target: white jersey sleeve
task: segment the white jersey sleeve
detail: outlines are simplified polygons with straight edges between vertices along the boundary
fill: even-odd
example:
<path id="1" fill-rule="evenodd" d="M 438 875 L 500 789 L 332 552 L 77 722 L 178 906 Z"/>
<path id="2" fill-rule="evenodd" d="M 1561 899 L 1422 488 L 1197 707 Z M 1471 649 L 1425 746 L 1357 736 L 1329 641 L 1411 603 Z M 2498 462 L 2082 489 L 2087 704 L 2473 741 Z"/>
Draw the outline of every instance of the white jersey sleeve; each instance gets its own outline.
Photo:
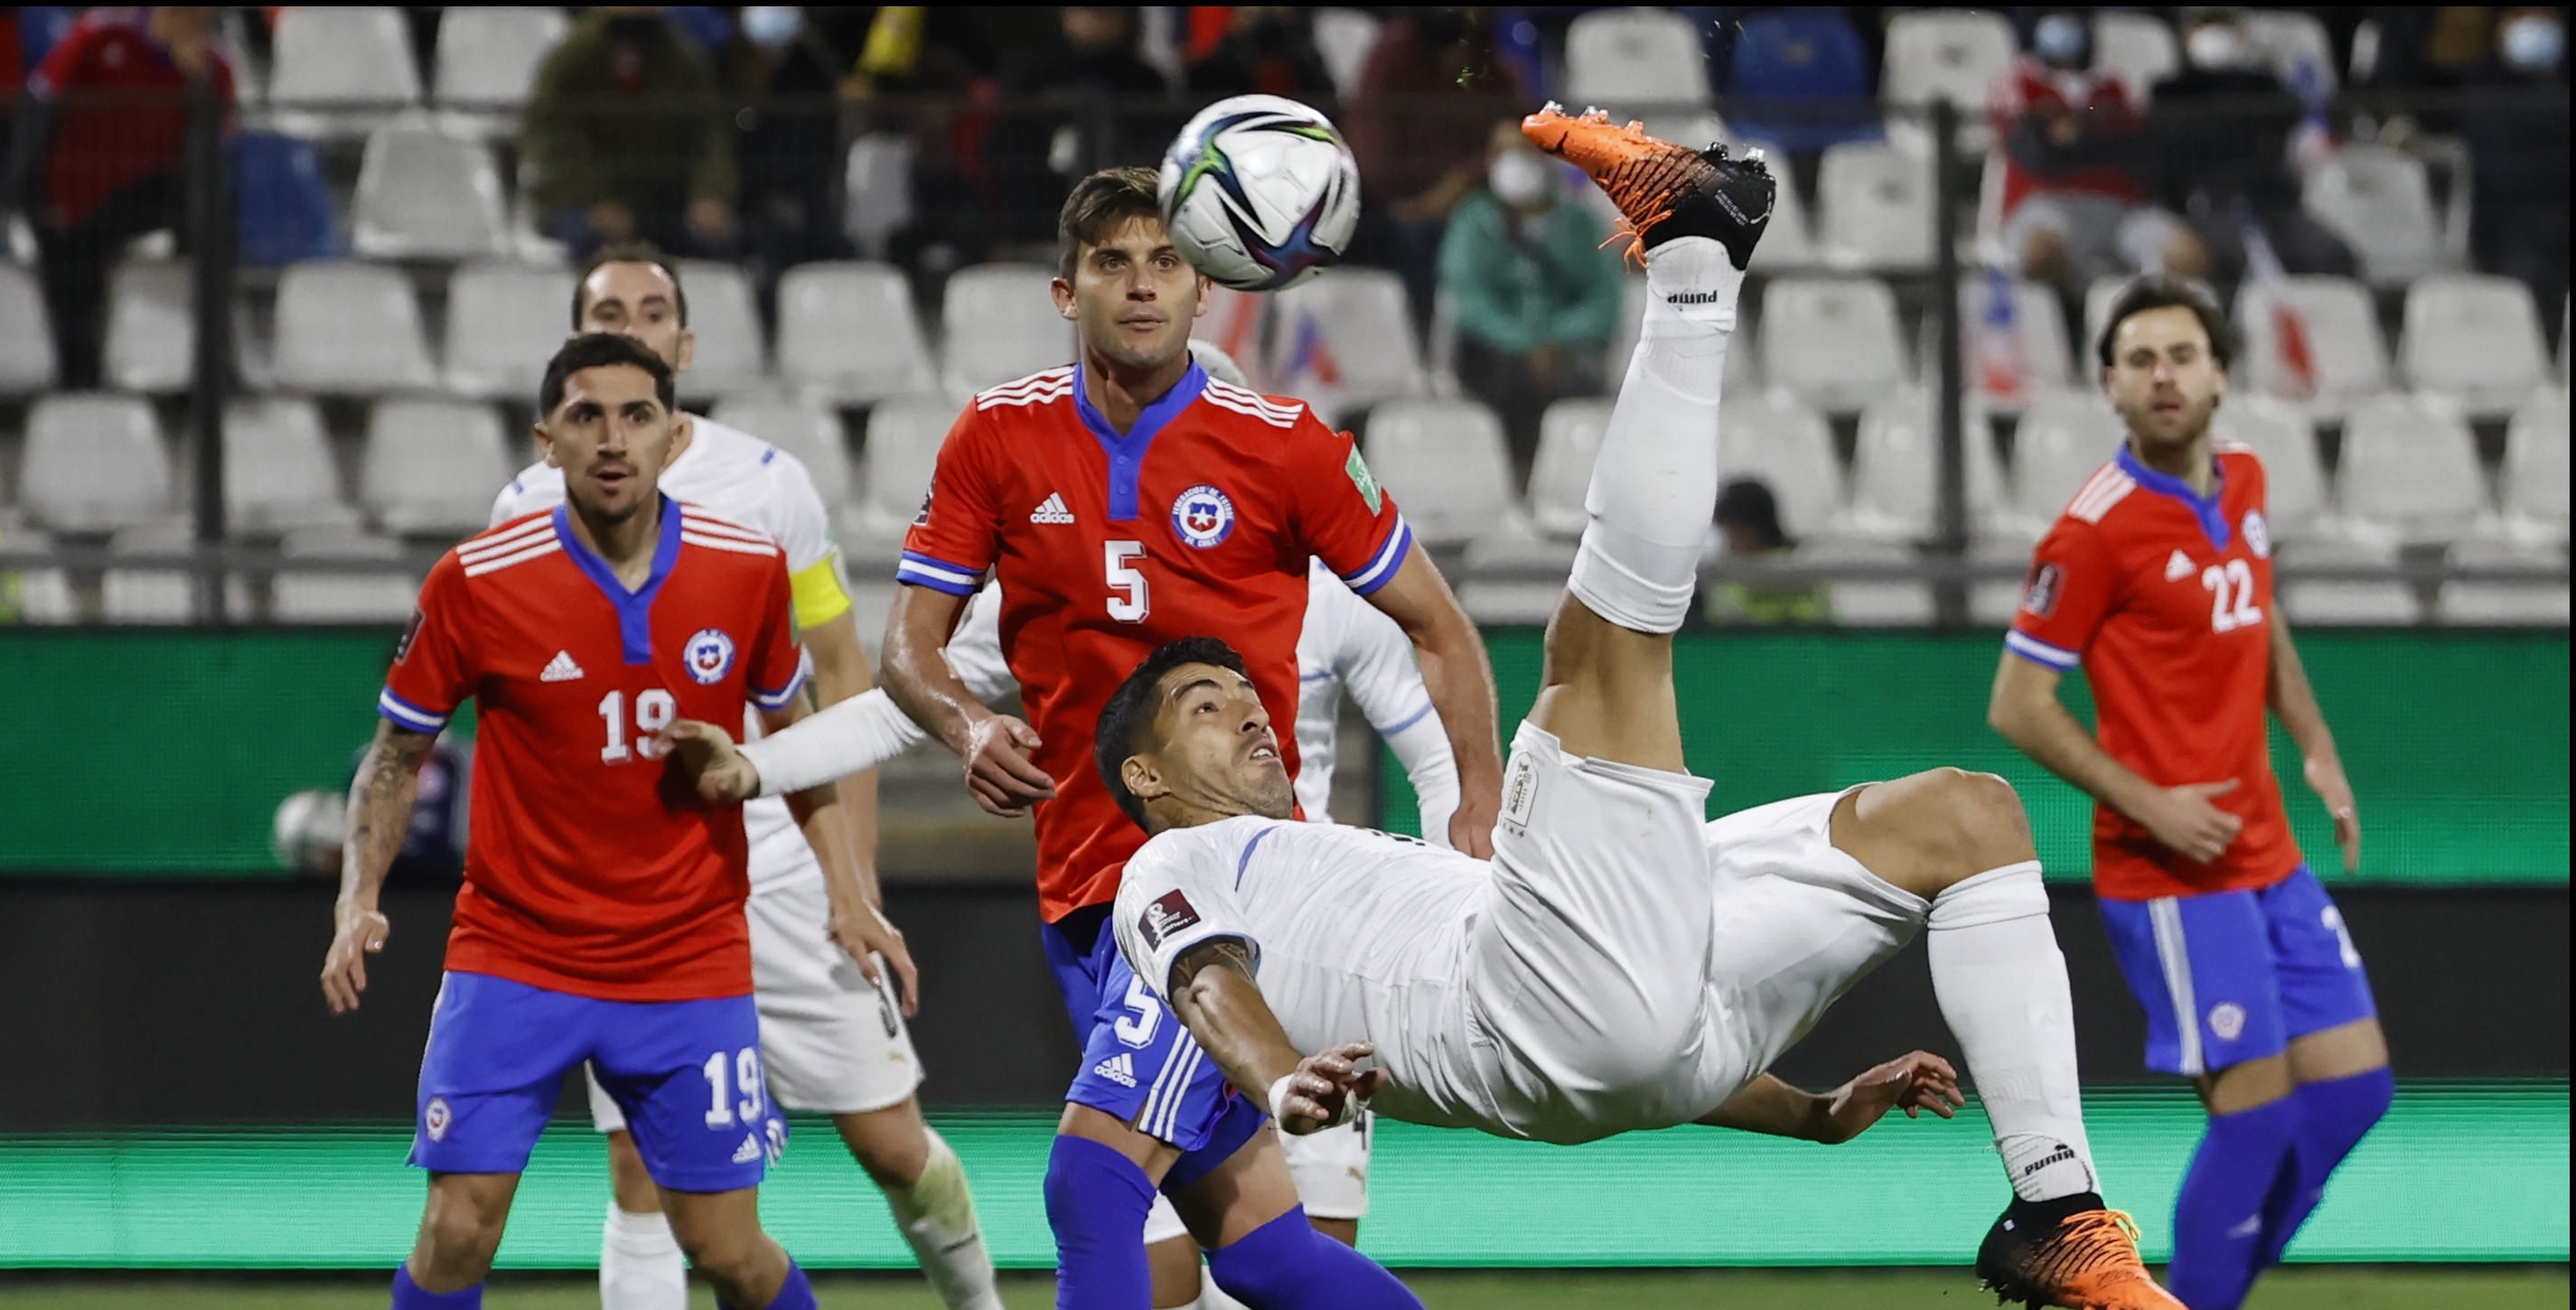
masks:
<path id="1" fill-rule="evenodd" d="M 1321 668 L 1302 671 L 1301 704 L 1301 773 L 1310 735 L 1330 731 L 1330 724 L 1309 724 L 1302 701 L 1309 696 L 1329 705 L 1327 681 L 1345 691 L 1404 766 L 1417 797 L 1425 839 L 1446 848 L 1449 819 L 1459 802 L 1456 771 L 1444 724 L 1431 702 L 1408 638 L 1394 620 L 1319 569 L 1310 590 L 1306 629 L 1313 641 L 1301 641 L 1301 667 L 1309 654 Z M 1321 817 L 1320 806 L 1308 800 L 1308 817 Z M 1321 758 L 1329 771 L 1332 757 L 1328 745 Z"/>
<path id="2" fill-rule="evenodd" d="M 998 580 L 987 583 L 968 603 L 965 612 L 943 651 L 947 664 L 973 696 L 989 704 L 1015 695 L 1019 687 L 1002 653 L 998 627 L 1001 602 Z"/>
<path id="3" fill-rule="evenodd" d="M 795 455 L 771 445 L 759 458 L 759 474 L 767 483 L 766 493 L 756 497 L 770 512 L 752 523 L 776 538 L 784 550 L 790 575 L 800 574 L 831 557 L 834 552 L 828 511 L 808 469 Z M 711 420 L 697 419 L 701 426 L 711 425 Z"/>
<path id="4" fill-rule="evenodd" d="M 491 526 L 496 526 L 531 513 L 550 509 L 566 500 L 562 472 L 540 461 L 525 468 L 497 494 L 491 514 Z"/>
<path id="5" fill-rule="evenodd" d="M 1172 967 L 1189 949 L 1212 939 L 1233 938 L 1245 942 L 1258 961 L 1260 943 L 1230 884 L 1234 868 L 1266 834 L 1286 821 L 1241 816 L 1203 827 L 1169 831 L 1150 840 L 1125 866 L 1112 916 L 1117 943 L 1131 970 L 1168 1004 L 1167 988 Z"/>

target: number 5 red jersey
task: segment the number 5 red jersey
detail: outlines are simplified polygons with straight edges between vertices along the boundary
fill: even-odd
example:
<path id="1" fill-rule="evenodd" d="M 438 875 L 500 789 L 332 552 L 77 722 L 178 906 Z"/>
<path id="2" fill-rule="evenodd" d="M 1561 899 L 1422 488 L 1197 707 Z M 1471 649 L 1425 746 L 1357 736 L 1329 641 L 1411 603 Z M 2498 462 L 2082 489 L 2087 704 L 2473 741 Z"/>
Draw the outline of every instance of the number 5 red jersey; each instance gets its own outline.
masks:
<path id="1" fill-rule="evenodd" d="M 457 898 L 446 967 L 579 995 L 619 1001 L 669 1001 L 747 995 L 752 989 L 747 923 L 747 849 L 739 807 L 707 808 L 676 787 L 653 736 L 677 716 L 736 726 L 747 700 L 767 710 L 785 709 L 802 681 L 784 554 L 771 538 L 664 497 L 651 573 L 631 592 L 571 530 L 565 508 L 515 519 L 456 546 L 431 570 L 377 706 L 382 717 L 412 732 L 436 732 L 468 697 L 478 705 L 465 883 Z"/>
<path id="2" fill-rule="evenodd" d="M 993 569 L 1001 580 L 1000 642 L 1042 745 L 1032 758 L 1056 782 L 1057 798 L 1035 807 L 1042 917 L 1048 921 L 1115 897 L 1120 869 L 1145 835 L 1113 802 L 1093 766 L 1093 733 L 1109 695 L 1153 649 L 1184 636 L 1217 636 L 1239 652 L 1279 733 L 1289 775 L 1296 776 L 1297 645 L 1307 603 L 1309 558 L 1319 558 L 1363 596 L 1389 582 L 1410 550 L 1411 536 L 1393 502 L 1371 478 L 1350 437 L 1325 428 L 1299 401 L 1268 397 L 1212 379 L 1196 364 L 1122 436 L 1088 400 L 1079 366 L 1054 368 L 977 394 L 941 446 L 931 491 L 906 541 L 899 581 L 968 597 Z"/>
<path id="3" fill-rule="evenodd" d="M 2157 841 L 2142 826 L 2107 806 L 2096 805 L 2093 880 L 2106 899 L 2137 900 L 2267 886 L 2289 875 L 2301 861 L 2270 762 L 2266 721 L 2273 583 L 2264 469 L 2250 448 L 2219 443 L 2216 487 L 2204 500 L 2183 480 L 2143 466 L 2126 446 L 2081 488 L 2040 544 L 2006 644 L 2011 653 L 2061 672 L 2083 666 L 2096 704 L 2099 744 L 2117 762 L 2159 787 L 2237 780 L 2238 787 L 2211 802 L 2243 819 L 2244 827 L 2215 863 L 2199 865 Z"/>

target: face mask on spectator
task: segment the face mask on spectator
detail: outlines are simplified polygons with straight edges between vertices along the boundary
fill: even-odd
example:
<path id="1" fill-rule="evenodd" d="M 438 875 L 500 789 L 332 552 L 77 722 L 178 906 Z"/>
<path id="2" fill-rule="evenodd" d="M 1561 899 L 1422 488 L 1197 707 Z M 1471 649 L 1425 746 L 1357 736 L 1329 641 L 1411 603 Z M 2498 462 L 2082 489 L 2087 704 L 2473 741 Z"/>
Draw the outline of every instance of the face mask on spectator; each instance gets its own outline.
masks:
<path id="1" fill-rule="evenodd" d="M 2084 68 L 2091 64 L 2090 34 L 2083 20 L 2073 15 L 2053 14 L 2041 18 L 2034 28 L 2033 49 L 2046 63 L 2062 68 Z"/>
<path id="2" fill-rule="evenodd" d="M 2501 48 L 2506 63 L 2520 72 L 2536 74 L 2549 72 L 2557 67 L 2564 53 L 2565 35 L 2560 25 L 2540 15 L 2522 15 L 2508 22 L 2502 31 Z"/>
<path id="3" fill-rule="evenodd" d="M 2186 39 L 2185 52 L 2191 65 L 2204 70 L 2228 70 L 2244 67 L 2252 62 L 2250 49 L 2242 33 L 2236 28 L 2223 24 L 2207 24 L 2191 30 Z"/>
<path id="4" fill-rule="evenodd" d="M 755 45 L 765 49 L 776 49 L 793 42 L 801 27 L 801 7 L 746 6 L 741 11 L 739 20 L 744 37 Z"/>
<path id="5" fill-rule="evenodd" d="M 1552 192 L 1554 180 L 1550 166 L 1540 157 L 1529 151 L 1514 149 L 1505 152 L 1495 159 L 1489 169 L 1488 185 L 1498 200 L 1515 207 L 1531 205 L 1546 198 Z"/>

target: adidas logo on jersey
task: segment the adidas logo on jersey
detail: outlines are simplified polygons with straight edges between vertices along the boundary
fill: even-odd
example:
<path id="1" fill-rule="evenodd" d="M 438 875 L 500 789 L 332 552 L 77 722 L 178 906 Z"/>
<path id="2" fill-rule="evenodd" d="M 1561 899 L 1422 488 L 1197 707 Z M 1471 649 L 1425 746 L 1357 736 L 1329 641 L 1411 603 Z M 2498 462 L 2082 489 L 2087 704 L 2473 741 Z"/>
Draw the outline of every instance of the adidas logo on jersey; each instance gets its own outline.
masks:
<path id="1" fill-rule="evenodd" d="M 747 1164 L 759 1160 L 763 1153 L 757 1134 L 747 1134 L 743 1141 L 731 1157 L 731 1162 L 737 1164 Z"/>
<path id="2" fill-rule="evenodd" d="M 1093 1067 L 1092 1073 L 1131 1089 L 1137 1086 L 1130 1055 L 1122 1052 L 1106 1059 Z"/>
<path id="3" fill-rule="evenodd" d="M 1032 524 L 1048 525 L 1070 525 L 1077 521 L 1063 501 L 1059 493 L 1053 493 L 1028 517 Z"/>
<path id="4" fill-rule="evenodd" d="M 2177 548 L 2171 554 L 2165 567 L 2164 576 L 2167 581 L 2180 580 L 2192 576 L 2196 569 L 2189 557 Z"/>
<path id="5" fill-rule="evenodd" d="M 540 675 L 540 681 L 549 683 L 579 680 L 586 676 L 584 670 L 570 657 L 568 652 L 560 650 L 544 668 Z"/>

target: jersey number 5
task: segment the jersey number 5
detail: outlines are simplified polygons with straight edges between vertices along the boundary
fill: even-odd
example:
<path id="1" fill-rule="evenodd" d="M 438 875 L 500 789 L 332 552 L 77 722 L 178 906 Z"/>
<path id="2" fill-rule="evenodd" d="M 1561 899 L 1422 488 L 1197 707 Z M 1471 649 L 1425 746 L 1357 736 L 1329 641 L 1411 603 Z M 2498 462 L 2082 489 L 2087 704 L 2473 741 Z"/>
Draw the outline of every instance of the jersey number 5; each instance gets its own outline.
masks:
<path id="1" fill-rule="evenodd" d="M 2250 565 L 2240 558 L 2207 567 L 2202 574 L 2203 586 L 2213 592 L 2212 628 L 2215 633 L 2223 633 L 2262 623 L 2264 616 L 2260 608 L 2253 604 L 2255 585 Z"/>
<path id="2" fill-rule="evenodd" d="M 1131 566 L 1130 561 L 1140 560 L 1147 554 L 1141 541 L 1127 540 L 1104 542 L 1104 569 L 1106 583 L 1112 594 L 1107 598 L 1107 611 L 1110 617 L 1121 622 L 1136 623 L 1144 620 L 1151 609 L 1148 580 L 1140 570 Z"/>

